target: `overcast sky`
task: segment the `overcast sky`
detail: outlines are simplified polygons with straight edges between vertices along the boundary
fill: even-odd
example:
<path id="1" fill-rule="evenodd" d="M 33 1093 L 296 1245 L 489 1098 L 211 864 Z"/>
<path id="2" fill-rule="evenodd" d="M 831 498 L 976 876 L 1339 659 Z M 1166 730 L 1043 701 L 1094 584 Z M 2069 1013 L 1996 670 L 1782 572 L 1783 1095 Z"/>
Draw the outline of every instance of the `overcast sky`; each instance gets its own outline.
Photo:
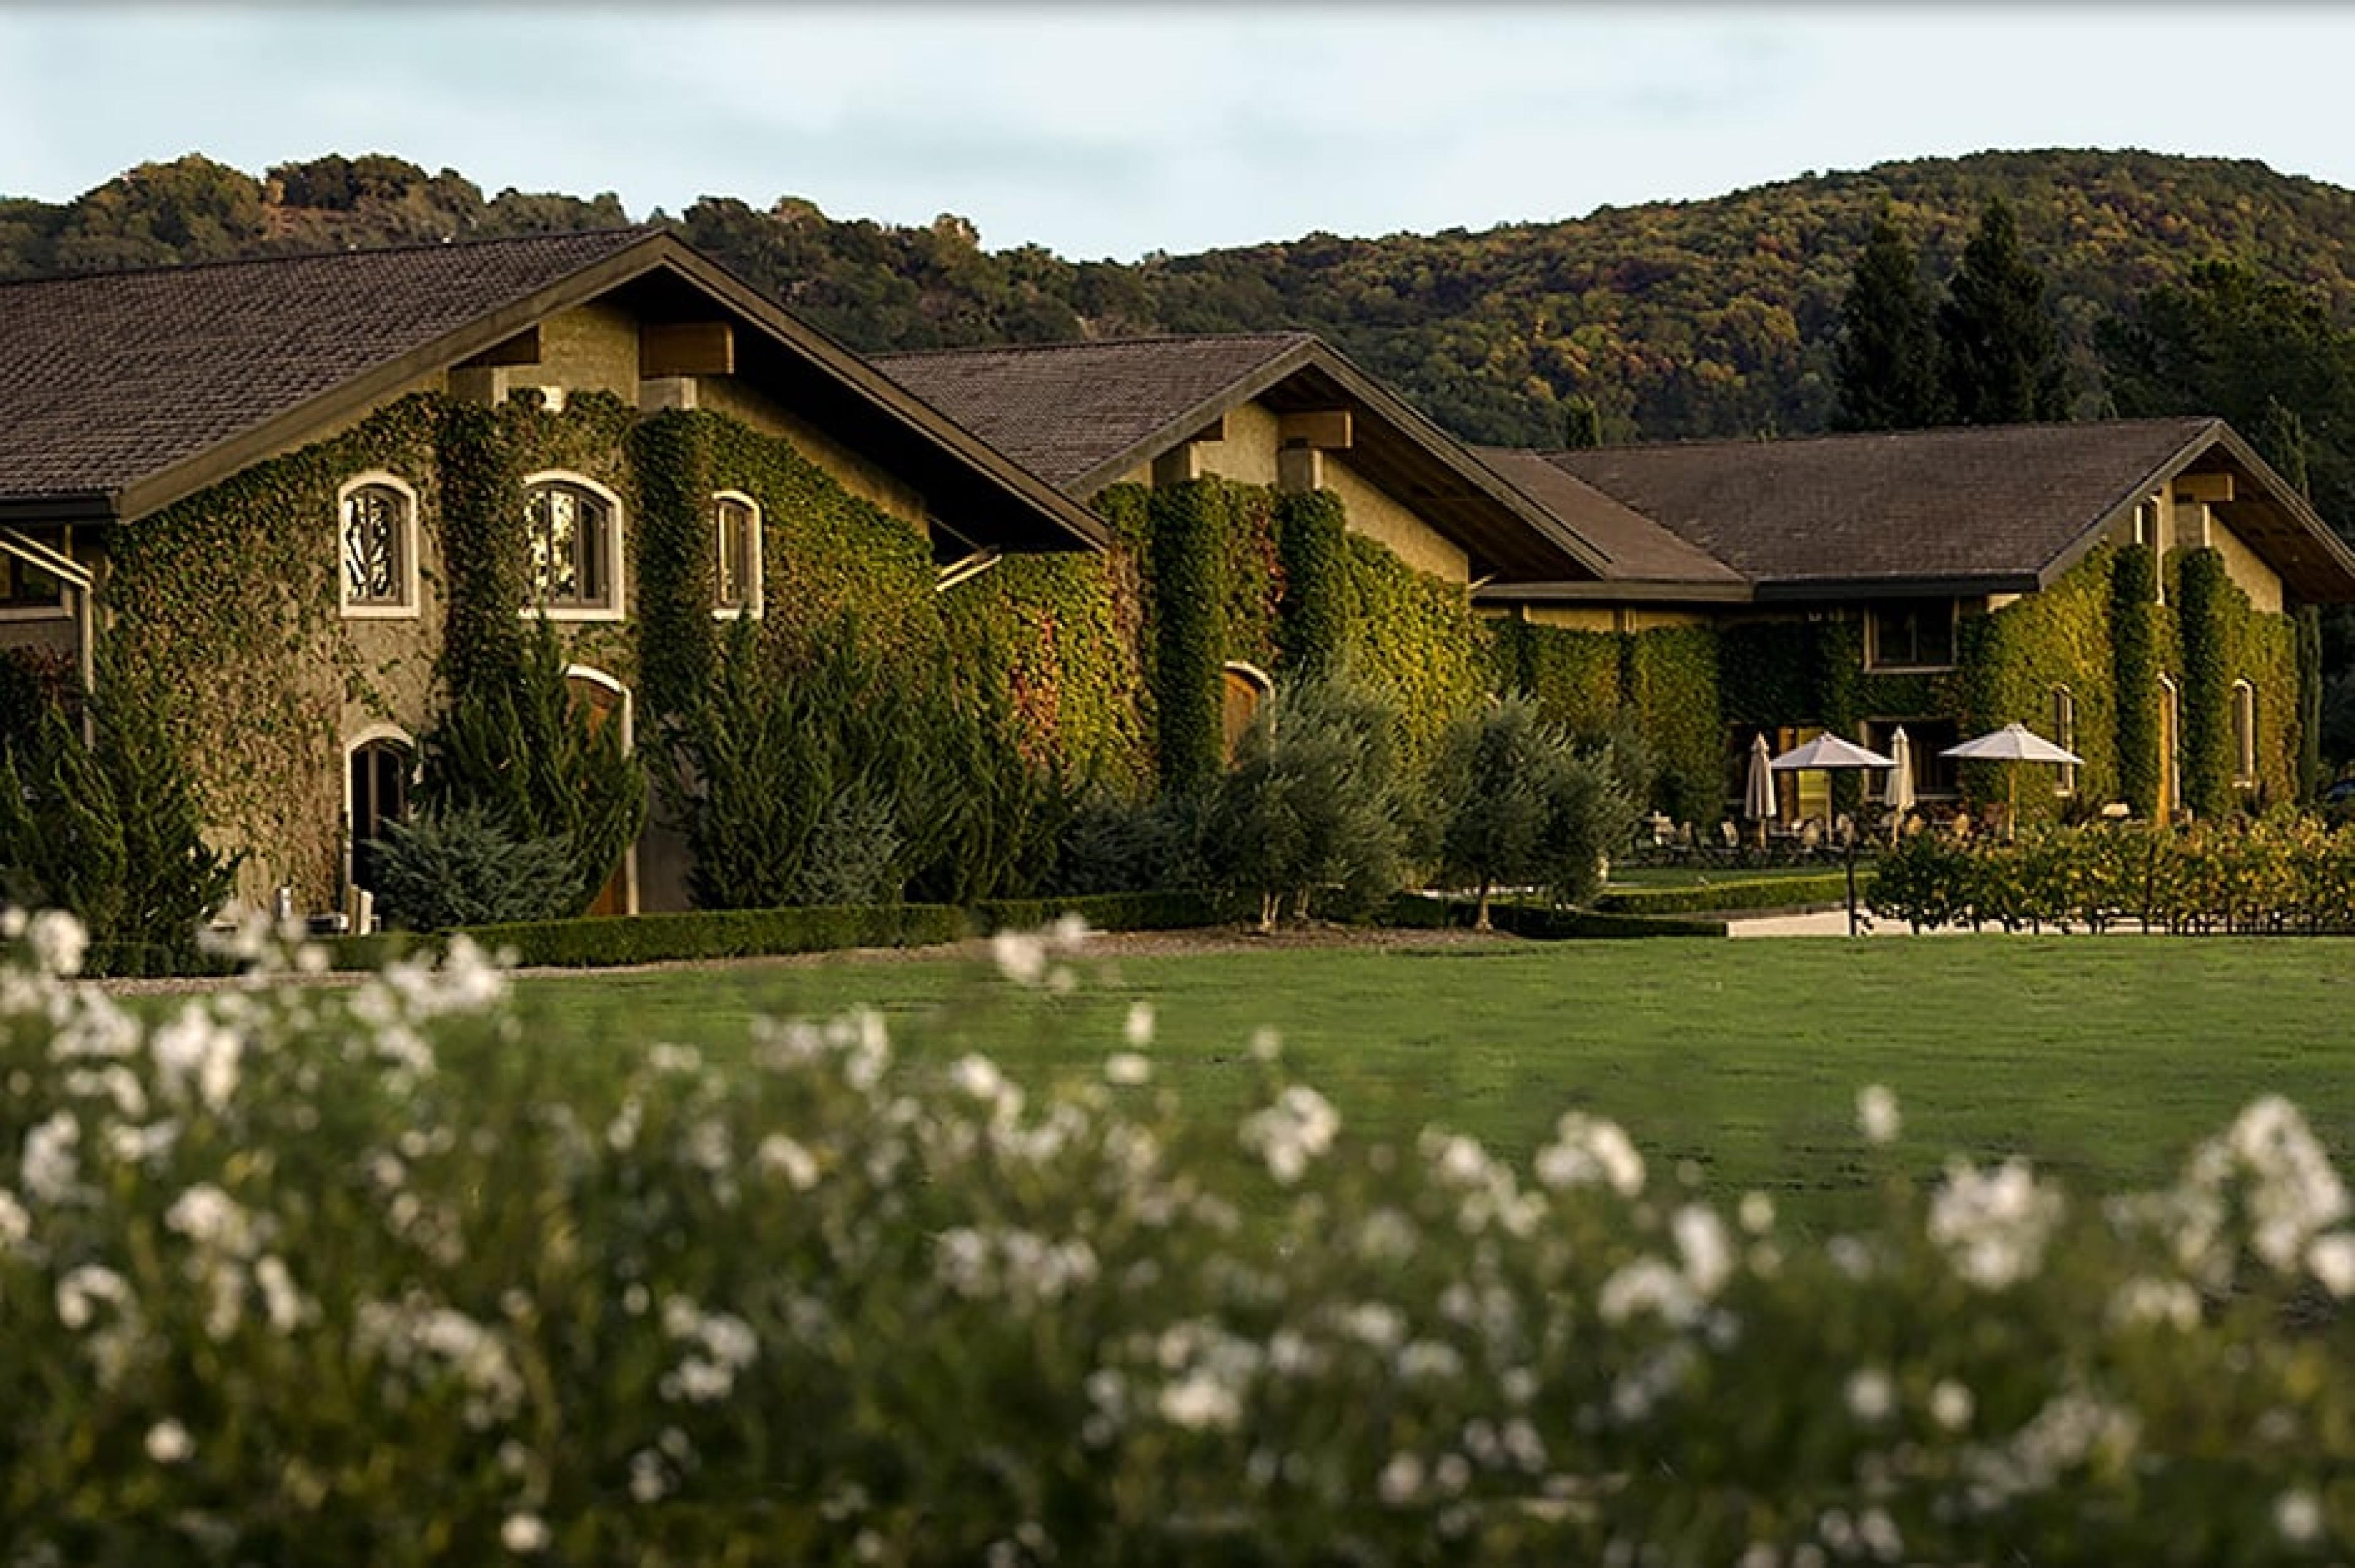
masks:
<path id="1" fill-rule="evenodd" d="M 198 150 L 250 171 L 326 152 L 385 151 L 499 188 L 618 193 L 634 217 L 722 193 L 764 206 L 783 194 L 811 197 L 831 214 L 920 223 L 944 210 L 971 217 L 991 248 L 1037 241 L 1073 258 L 1185 251 L 1328 230 L 1355 236 L 1576 217 L 1602 205 L 1708 196 L 1804 173 L 1991 147 L 2123 146 L 2260 159 L 2277 169 L 2355 187 L 2355 10 L 2324 7 L 1776 6 L 1146 5 L 597 7 L 211 6 L 183 3 L 149 8 L 0 7 L 0 193 L 64 200 L 136 163 Z"/>

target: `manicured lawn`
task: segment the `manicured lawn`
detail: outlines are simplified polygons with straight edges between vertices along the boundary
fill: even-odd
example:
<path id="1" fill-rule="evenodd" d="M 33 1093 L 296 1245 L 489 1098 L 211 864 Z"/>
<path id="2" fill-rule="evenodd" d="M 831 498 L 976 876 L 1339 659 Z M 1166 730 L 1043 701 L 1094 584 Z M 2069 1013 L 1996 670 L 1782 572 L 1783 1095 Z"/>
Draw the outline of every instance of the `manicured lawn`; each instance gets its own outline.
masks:
<path id="1" fill-rule="evenodd" d="M 1094 1071 L 1135 999 L 1155 1004 L 1160 1077 L 1206 1115 L 1232 1115 L 1254 1091 L 1246 1041 L 1263 1024 L 1281 1030 L 1290 1061 L 1364 1133 L 1399 1138 L 1433 1121 L 1526 1157 L 1564 1107 L 1590 1107 L 1624 1122 L 1663 1176 L 1688 1160 L 1713 1191 L 1768 1187 L 1795 1215 L 1835 1224 L 1870 1200 L 1868 1165 L 1852 1126 L 1854 1089 L 1876 1081 L 1896 1089 L 1907 1116 L 1900 1157 L 1927 1177 L 1951 1150 L 2027 1153 L 2073 1178 L 2107 1186 L 2164 1181 L 2192 1140 L 2219 1127 L 2254 1093 L 2277 1089 L 2300 1102 L 2342 1162 L 2355 1145 L 2355 941 L 1946 937 L 1931 940 L 1513 944 L 1416 951 L 1313 949 L 1128 957 L 1082 963 L 1081 987 L 1060 1000 L 1018 989 L 968 961 L 840 962 L 529 980 L 521 988 L 526 1019 L 601 1054 L 667 1039 L 718 1046 L 739 1040 L 755 1012 L 826 1013 L 862 1003 L 926 1027 L 902 1032 L 911 1049 L 947 1054 L 982 1048 L 1021 1079 Z"/>

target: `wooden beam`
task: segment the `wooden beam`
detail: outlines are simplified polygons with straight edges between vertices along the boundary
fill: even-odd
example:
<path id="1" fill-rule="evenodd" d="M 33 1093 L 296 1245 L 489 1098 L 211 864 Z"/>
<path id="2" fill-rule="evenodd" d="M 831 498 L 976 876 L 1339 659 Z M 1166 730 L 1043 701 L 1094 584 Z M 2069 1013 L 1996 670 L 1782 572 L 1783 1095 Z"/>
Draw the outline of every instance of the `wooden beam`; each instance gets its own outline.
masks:
<path id="1" fill-rule="evenodd" d="M 1279 445 L 1287 447 L 1303 446 L 1322 451 L 1348 450 L 1352 446 L 1353 428 L 1352 411 L 1346 408 L 1283 413 L 1279 419 Z"/>
<path id="2" fill-rule="evenodd" d="M 535 366 L 541 362 L 542 353 L 540 328 L 535 325 L 461 362 L 457 368 L 483 368 L 505 367 Z"/>
<path id="3" fill-rule="evenodd" d="M 641 328 L 640 379 L 654 379 L 681 376 L 733 374 L 734 368 L 733 326 L 724 322 L 647 325 Z"/>
<path id="4" fill-rule="evenodd" d="M 2179 474 L 2172 483 L 2176 499 L 2211 504 L 2229 502 L 2234 499 L 2234 478 L 2231 473 Z"/>

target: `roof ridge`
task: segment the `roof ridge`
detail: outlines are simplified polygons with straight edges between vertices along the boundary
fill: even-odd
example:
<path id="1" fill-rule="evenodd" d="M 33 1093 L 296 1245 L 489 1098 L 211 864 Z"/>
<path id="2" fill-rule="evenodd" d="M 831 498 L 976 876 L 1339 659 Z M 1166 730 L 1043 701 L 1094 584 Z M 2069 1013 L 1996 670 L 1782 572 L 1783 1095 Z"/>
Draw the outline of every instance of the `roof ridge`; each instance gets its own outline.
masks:
<path id="1" fill-rule="evenodd" d="M 260 266 L 396 255 L 425 251 L 436 252 L 629 235 L 645 237 L 671 231 L 666 224 L 648 221 L 628 225 L 526 234 L 467 237 L 332 250 L 311 250 L 155 263 L 127 267 L 105 267 L 0 280 L 0 289 L 166 273 L 176 274 L 244 266 Z"/>
<path id="2" fill-rule="evenodd" d="M 865 356 L 870 360 L 906 359 L 958 356 L 1005 355 L 1178 343 L 1271 341 L 1275 342 L 1321 341 L 1313 331 L 1303 328 L 1228 333 L 1209 332 L 1124 335 L 1117 337 L 973 346 L 954 347 L 880 351 Z"/>
<path id="3" fill-rule="evenodd" d="M 1774 437 L 1707 437 L 1621 443 L 1594 447 L 1511 448 L 1551 460 L 1591 453 L 1637 451 L 1689 451 L 1704 448 L 1757 448 L 1904 439 L 1953 438 L 2023 432 L 2095 431 L 2224 422 L 2219 414 L 2199 413 L 2092 420 L 2038 421 L 1974 425 L 1946 425 L 1905 430 L 1854 432 L 1818 432 Z"/>

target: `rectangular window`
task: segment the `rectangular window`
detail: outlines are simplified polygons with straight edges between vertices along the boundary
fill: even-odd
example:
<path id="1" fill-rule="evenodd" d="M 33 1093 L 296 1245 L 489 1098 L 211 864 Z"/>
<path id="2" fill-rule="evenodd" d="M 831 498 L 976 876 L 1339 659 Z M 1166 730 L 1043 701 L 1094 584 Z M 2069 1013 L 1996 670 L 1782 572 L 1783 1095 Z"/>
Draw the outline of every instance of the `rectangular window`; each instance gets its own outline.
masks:
<path id="1" fill-rule="evenodd" d="M 529 550 L 536 600 L 549 609 L 596 609 L 610 607 L 609 538 L 612 519 L 609 508 L 601 498 L 574 485 L 553 484 L 536 486 L 528 497 Z"/>
<path id="2" fill-rule="evenodd" d="M 1954 666 L 1957 603 L 1951 599 L 1888 601 L 1871 605 L 1867 612 L 1867 667 L 1876 670 L 1949 668 Z"/>
<path id="3" fill-rule="evenodd" d="M 2055 687 L 2052 693 L 2052 711 L 2053 741 L 2064 750 L 2074 752 L 2076 743 L 2074 696 L 2066 687 Z M 2075 795 L 2077 766 L 2072 763 L 2059 764 L 2055 794 L 2069 796 Z"/>
<path id="4" fill-rule="evenodd" d="M 2244 680 L 2236 682 L 2232 689 L 2232 729 L 2235 762 L 2235 784 L 2251 788 L 2257 783 L 2256 729 L 2255 696 L 2253 685 Z"/>
<path id="5" fill-rule="evenodd" d="M 12 555 L 0 554 L 0 607 L 14 609 L 35 609 L 59 606 L 62 602 L 62 589 L 59 580 L 47 571 Z"/>
<path id="6" fill-rule="evenodd" d="M 724 612 L 757 613 L 761 606 L 758 515 L 752 505 L 730 496 L 716 499 L 714 512 L 717 586 L 716 608 Z"/>
<path id="7" fill-rule="evenodd" d="M 1960 795 L 1957 763 L 1939 753 L 1959 743 L 1960 736 L 1956 721 L 1945 718 L 1919 717 L 1902 719 L 1878 719 L 1865 721 L 1865 746 L 1888 755 L 1893 752 L 1895 732 L 1902 728 L 1907 738 L 1909 770 L 1917 800 L 1950 800 Z"/>

